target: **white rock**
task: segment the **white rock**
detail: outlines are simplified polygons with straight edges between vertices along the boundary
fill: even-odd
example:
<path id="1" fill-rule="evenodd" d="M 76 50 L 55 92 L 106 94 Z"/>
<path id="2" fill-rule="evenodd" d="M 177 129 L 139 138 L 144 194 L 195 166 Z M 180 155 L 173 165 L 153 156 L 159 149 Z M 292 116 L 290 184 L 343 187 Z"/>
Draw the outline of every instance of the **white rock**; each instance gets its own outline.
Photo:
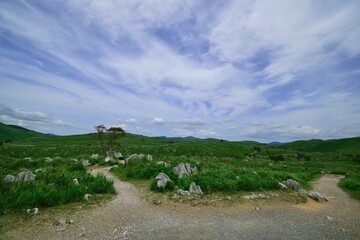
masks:
<path id="1" fill-rule="evenodd" d="M 88 201 L 89 201 L 89 197 L 93 196 L 90 194 L 85 194 L 84 197 L 85 200 Z"/>
<path id="2" fill-rule="evenodd" d="M 17 176 L 18 181 L 34 181 L 36 177 L 37 176 L 33 174 L 30 170 L 26 169 L 21 169 L 21 172 L 18 174 L 18 178 Z"/>
<path id="3" fill-rule="evenodd" d="M 46 164 L 47 163 L 53 162 L 53 159 L 49 157 L 46 157 L 45 160 Z"/>
<path id="4" fill-rule="evenodd" d="M 170 179 L 166 174 L 161 172 L 161 173 L 158 174 L 155 179 L 157 183 L 157 187 L 165 187 L 167 182 L 171 180 Z"/>
<path id="5" fill-rule="evenodd" d="M 279 182 L 278 185 L 279 185 L 281 189 L 287 189 L 287 186 L 284 184 Z"/>
<path id="6" fill-rule="evenodd" d="M 190 193 L 202 195 L 203 193 L 200 186 L 198 184 L 197 186 L 195 182 L 193 182 L 190 184 L 189 191 Z"/>
<path id="7" fill-rule="evenodd" d="M 90 165 L 90 164 L 89 160 L 82 160 L 82 165 L 85 167 Z"/>
<path id="8" fill-rule="evenodd" d="M 92 154 L 90 158 L 95 160 L 99 159 L 99 154 Z"/>
<path id="9" fill-rule="evenodd" d="M 76 178 L 74 179 L 73 180 L 73 181 L 75 185 L 79 185 L 79 182 L 77 178 Z"/>
<path id="10" fill-rule="evenodd" d="M 149 154 L 147 156 L 147 160 L 150 161 L 154 160 L 153 159 L 153 156 Z"/>
<path id="11" fill-rule="evenodd" d="M 30 157 L 25 157 L 24 160 L 32 161 L 32 158 Z"/>
<path id="12" fill-rule="evenodd" d="M 177 194 L 184 196 L 189 196 L 190 194 L 190 192 L 186 190 L 179 189 L 177 192 Z"/>
<path id="13" fill-rule="evenodd" d="M 108 156 L 107 156 L 104 161 L 107 163 L 113 160 L 112 159 L 112 158 Z"/>
<path id="14" fill-rule="evenodd" d="M 7 182 L 15 182 L 17 180 L 16 177 L 10 174 L 9 174 L 5 176 L 4 181 Z"/>
<path id="15" fill-rule="evenodd" d="M 321 202 L 328 201 L 326 197 L 318 192 L 310 191 L 309 190 L 308 195 L 309 197 L 317 201 Z"/>
<path id="16" fill-rule="evenodd" d="M 255 199 L 259 197 L 255 194 L 253 194 L 249 195 L 243 196 L 244 199 Z"/>

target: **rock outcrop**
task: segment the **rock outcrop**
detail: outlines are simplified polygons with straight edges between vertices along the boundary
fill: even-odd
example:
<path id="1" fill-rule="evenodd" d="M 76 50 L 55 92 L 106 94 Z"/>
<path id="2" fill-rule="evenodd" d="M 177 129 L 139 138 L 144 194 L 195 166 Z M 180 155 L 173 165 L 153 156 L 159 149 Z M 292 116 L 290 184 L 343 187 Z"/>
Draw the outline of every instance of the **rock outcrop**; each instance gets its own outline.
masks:
<path id="1" fill-rule="evenodd" d="M 16 177 L 10 174 L 9 174 L 5 176 L 4 181 L 5 182 L 13 182 L 17 181 Z"/>
<path id="2" fill-rule="evenodd" d="M 18 175 L 17 177 L 18 181 L 34 181 L 36 177 L 36 175 L 32 173 L 33 172 L 27 169 L 23 168 L 19 171 L 21 171 Z"/>
<path id="3" fill-rule="evenodd" d="M 292 179 L 288 179 L 287 181 L 283 181 L 282 184 L 283 184 L 287 187 L 296 191 L 300 191 L 298 190 L 302 189 L 301 185 L 296 181 Z"/>
<path id="4" fill-rule="evenodd" d="M 182 177 L 184 175 L 189 175 L 195 173 L 197 173 L 197 168 L 192 168 L 189 163 L 180 163 L 178 166 L 173 169 L 174 174 L 179 175 L 177 176 Z"/>
<path id="5" fill-rule="evenodd" d="M 155 179 L 157 184 L 157 187 L 162 188 L 160 187 L 165 187 L 168 181 L 170 181 L 170 179 L 166 174 L 161 172 L 161 173 L 158 174 Z"/>
<path id="6" fill-rule="evenodd" d="M 321 202 L 328 201 L 326 197 L 320 193 L 319 192 L 309 191 L 308 194 L 309 197 L 319 202 Z"/>
<path id="7" fill-rule="evenodd" d="M 189 192 L 195 194 L 200 195 L 204 194 L 203 193 L 199 185 L 196 185 L 195 181 L 194 183 L 193 181 L 190 185 L 189 190 Z"/>

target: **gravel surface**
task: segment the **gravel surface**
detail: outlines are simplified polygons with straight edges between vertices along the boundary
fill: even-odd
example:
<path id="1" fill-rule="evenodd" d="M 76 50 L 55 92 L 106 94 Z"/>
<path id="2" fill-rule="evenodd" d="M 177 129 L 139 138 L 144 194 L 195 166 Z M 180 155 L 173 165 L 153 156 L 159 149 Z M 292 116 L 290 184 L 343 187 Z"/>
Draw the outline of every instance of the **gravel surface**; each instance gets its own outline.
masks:
<path id="1" fill-rule="evenodd" d="M 101 173 L 114 180 L 114 184 L 118 195 L 111 201 L 103 205 L 70 213 L 62 217 L 69 221 L 65 224 L 57 225 L 47 217 L 39 215 L 37 220 L 25 222 L 11 231 L 0 233 L 0 239 L 287 239 L 360 239 L 360 202 L 349 198 L 347 194 L 336 186 L 342 176 L 326 175 L 313 184 L 314 191 L 318 191 L 327 196 L 329 201 L 321 204 L 310 199 L 305 204 L 289 205 L 284 204 L 256 207 L 249 205 L 240 208 L 230 207 L 193 206 L 181 204 L 175 206 L 161 205 L 155 205 L 144 200 L 134 186 L 128 183 L 120 181 L 112 176 L 108 168 L 94 169 L 93 173 Z M 74 223 L 69 223 L 70 219 Z"/>

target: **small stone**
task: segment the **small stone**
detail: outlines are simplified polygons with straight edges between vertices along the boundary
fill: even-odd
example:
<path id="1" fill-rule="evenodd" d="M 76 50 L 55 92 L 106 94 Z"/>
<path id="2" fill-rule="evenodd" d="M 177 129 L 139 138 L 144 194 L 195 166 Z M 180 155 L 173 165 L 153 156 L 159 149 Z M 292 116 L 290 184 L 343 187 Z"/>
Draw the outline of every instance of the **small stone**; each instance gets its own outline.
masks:
<path id="1" fill-rule="evenodd" d="M 182 196 L 189 196 L 191 193 L 189 191 L 180 189 L 177 191 L 177 195 L 178 194 Z"/>
<path id="2" fill-rule="evenodd" d="M 16 177 L 10 174 L 9 174 L 5 176 L 4 181 L 7 182 L 15 182 L 16 181 Z"/>
<path id="3" fill-rule="evenodd" d="M 289 188 L 294 189 L 292 190 L 298 191 L 303 188 L 301 186 L 297 181 L 296 181 L 292 179 L 288 179 L 287 181 L 283 181 L 282 183 Z"/>
<path id="4" fill-rule="evenodd" d="M 84 197 L 85 200 L 88 201 L 89 201 L 89 197 L 93 196 L 90 194 L 85 194 Z"/>
<path id="5" fill-rule="evenodd" d="M 154 199 L 153 202 L 153 204 L 158 205 L 162 204 L 160 203 L 162 202 L 158 199 Z"/>
<path id="6" fill-rule="evenodd" d="M 302 197 L 306 197 L 307 195 L 308 194 L 306 190 L 302 189 L 301 188 L 298 192 L 298 195 Z"/>
<path id="7" fill-rule="evenodd" d="M 18 178 L 17 176 L 18 181 L 34 181 L 36 177 L 37 176 L 33 174 L 32 171 L 28 170 L 29 169 L 22 168 L 20 173 L 18 174 Z"/>
<path id="8" fill-rule="evenodd" d="M 327 220 L 332 221 L 334 220 L 334 217 L 328 216 L 326 216 Z"/>
<path id="9" fill-rule="evenodd" d="M 254 206 L 256 207 L 253 207 L 254 210 L 259 211 L 260 209 L 261 208 Z"/>
<path id="10" fill-rule="evenodd" d="M 39 214 L 39 208 L 34 208 L 32 209 L 33 211 L 34 216 L 35 215 Z"/>
<path id="11" fill-rule="evenodd" d="M 82 165 L 85 167 L 89 166 L 90 164 L 89 160 L 82 160 Z"/>
<path id="12" fill-rule="evenodd" d="M 53 159 L 49 157 L 46 157 L 45 160 L 46 164 L 47 163 L 53 162 Z"/>
<path id="13" fill-rule="evenodd" d="M 287 186 L 284 184 L 279 182 L 278 185 L 279 185 L 281 189 L 287 189 Z"/>
<path id="14" fill-rule="evenodd" d="M 153 156 L 149 154 L 147 156 L 147 160 L 150 161 L 154 160 L 153 159 Z"/>
<path id="15" fill-rule="evenodd" d="M 99 154 L 92 154 L 90 158 L 95 160 L 99 159 Z"/>
<path id="16" fill-rule="evenodd" d="M 255 199 L 259 197 L 255 194 L 253 194 L 249 195 L 243 196 L 244 199 Z"/>
<path id="17" fill-rule="evenodd" d="M 189 191 L 189 192 L 195 194 L 202 195 L 203 193 L 200 186 L 198 185 L 195 184 L 197 183 L 193 182 L 190 184 Z"/>
<path id="18" fill-rule="evenodd" d="M 319 202 L 321 202 L 328 201 L 326 197 L 318 192 L 310 191 L 309 190 L 308 195 L 309 197 Z"/>
<path id="19" fill-rule="evenodd" d="M 258 194 L 258 197 L 262 199 L 268 199 L 269 197 L 269 196 L 262 194 Z"/>
<path id="20" fill-rule="evenodd" d="M 79 182 L 77 178 L 76 178 L 74 179 L 73 180 L 73 181 L 75 185 L 79 185 Z"/>

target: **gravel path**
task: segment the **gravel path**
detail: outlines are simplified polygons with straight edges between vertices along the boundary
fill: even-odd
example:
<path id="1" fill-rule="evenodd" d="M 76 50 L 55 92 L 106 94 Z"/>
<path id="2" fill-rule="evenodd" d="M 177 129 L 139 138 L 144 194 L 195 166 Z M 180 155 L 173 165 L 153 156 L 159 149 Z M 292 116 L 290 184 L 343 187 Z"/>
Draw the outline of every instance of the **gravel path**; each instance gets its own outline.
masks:
<path id="1" fill-rule="evenodd" d="M 74 223 L 57 226 L 45 218 L 25 224 L 10 232 L 0 234 L 0 238 L 7 239 L 287 239 L 360 239 L 360 202 L 349 198 L 349 196 L 336 186 L 341 176 L 329 175 L 324 176 L 314 184 L 314 190 L 325 194 L 330 200 L 325 203 L 319 203 L 309 199 L 306 204 L 290 205 L 280 205 L 262 206 L 260 210 L 254 210 L 250 205 L 241 208 L 227 207 L 194 206 L 182 205 L 175 206 L 155 205 L 142 199 L 137 189 L 131 184 L 119 181 L 108 172 L 109 168 L 93 169 L 93 173 L 101 173 L 114 180 L 115 188 L 118 194 L 113 200 L 102 206 L 77 211 L 63 218 L 74 220 Z"/>

